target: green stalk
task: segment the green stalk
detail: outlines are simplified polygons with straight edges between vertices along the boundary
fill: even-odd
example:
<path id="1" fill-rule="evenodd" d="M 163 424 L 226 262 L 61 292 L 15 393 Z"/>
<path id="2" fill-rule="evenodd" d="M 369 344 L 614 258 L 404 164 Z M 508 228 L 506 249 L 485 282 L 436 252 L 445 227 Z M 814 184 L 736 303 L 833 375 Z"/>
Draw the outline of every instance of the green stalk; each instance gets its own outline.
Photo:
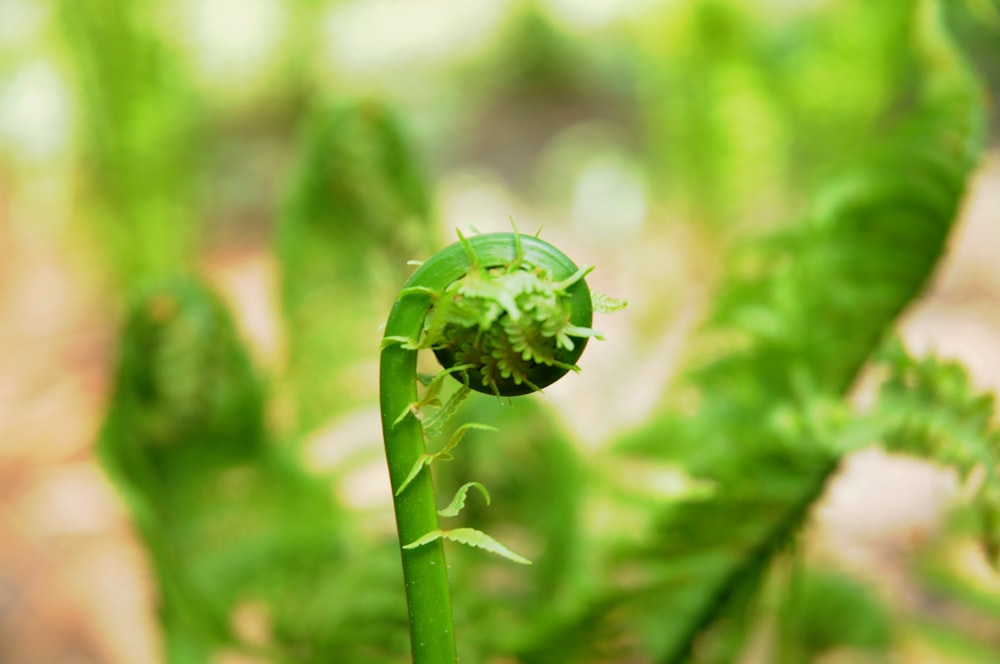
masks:
<path id="1" fill-rule="evenodd" d="M 398 344 L 382 350 L 380 372 L 382 425 L 391 484 L 393 488 L 397 530 L 401 545 L 414 541 L 424 534 L 439 529 L 435 496 L 430 474 L 425 471 L 416 477 L 401 495 L 395 496 L 396 491 L 420 456 L 426 452 L 421 425 L 415 418 L 409 417 L 393 426 L 393 420 L 411 403 L 416 402 L 416 351 L 405 350 Z M 415 549 L 401 550 L 411 632 L 411 645 L 414 664 L 455 662 L 457 658 L 451 606 L 442 541 L 438 540 Z M 415 323 L 417 335 L 426 309 L 417 312 L 418 303 L 408 302 L 402 306 L 397 302 L 386 329 L 410 330 Z"/>
<path id="2" fill-rule="evenodd" d="M 421 266 L 408 281 L 392 309 L 385 328 L 386 341 L 381 352 L 380 375 L 380 398 L 383 433 L 394 503 L 398 535 L 401 547 L 439 529 L 436 500 L 430 473 L 425 469 L 400 490 L 414 466 L 426 452 L 422 425 L 415 415 L 399 416 L 418 401 L 415 346 L 421 338 L 425 320 L 435 297 L 472 270 L 485 267 L 520 265 L 547 270 L 554 280 L 568 279 L 579 271 L 574 263 L 552 246 L 536 238 L 507 232 L 476 236 L 446 247 Z M 456 644 L 442 539 L 413 548 L 400 548 L 410 622 L 413 663 L 418 664 L 437 664 L 457 662 Z M 574 325 L 589 326 L 591 317 L 590 293 L 581 279 L 567 289 Z M 582 353 L 586 338 L 576 344 L 570 364 Z M 413 343 L 398 343 L 399 339 L 410 339 Z"/>

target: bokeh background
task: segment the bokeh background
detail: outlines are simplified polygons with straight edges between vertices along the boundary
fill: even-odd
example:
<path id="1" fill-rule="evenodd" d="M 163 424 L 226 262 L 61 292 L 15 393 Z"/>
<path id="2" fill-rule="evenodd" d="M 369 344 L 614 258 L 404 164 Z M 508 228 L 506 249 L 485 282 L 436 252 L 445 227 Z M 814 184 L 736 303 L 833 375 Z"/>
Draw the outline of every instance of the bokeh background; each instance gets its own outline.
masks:
<path id="1" fill-rule="evenodd" d="M 488 0 L 0 0 L 0 662 L 14 664 L 156 664 L 167 661 L 158 604 L 164 576 L 150 556 L 149 526 L 122 470 L 97 444 L 122 402 L 122 357 L 154 361 L 122 339 L 136 303 L 153 289 L 152 325 L 179 290 L 158 305 L 154 290 L 180 273 L 205 281 L 231 313 L 267 406 L 247 397 L 310 488 L 336 506 L 314 518 L 363 522 L 348 550 L 391 538 L 391 503 L 382 455 L 376 402 L 379 329 L 413 260 L 453 240 L 454 229 L 541 232 L 582 264 L 596 264 L 591 287 L 629 300 L 629 309 L 595 322 L 608 339 L 588 347 L 580 373 L 547 390 L 540 406 L 582 460 L 593 460 L 683 395 L 675 390 L 735 247 L 793 227 L 810 211 L 822 186 L 909 109 L 921 71 L 911 39 L 931 3 L 804 0 Z M 968 500 L 968 483 L 946 467 L 866 447 L 848 456 L 813 507 L 794 553 L 778 566 L 823 569 L 821 596 L 851 595 L 856 581 L 895 637 L 816 646 L 793 661 L 992 662 L 1000 650 L 1000 579 L 974 538 L 952 518 Z M 964 363 L 976 388 L 990 393 L 1000 388 L 1000 175 L 995 106 L 1000 88 L 1000 13 L 990 0 L 955 0 L 945 4 L 951 32 L 981 78 L 984 107 L 993 118 L 944 256 L 929 285 L 893 327 L 917 356 L 931 351 Z M 776 661 L 774 624 L 782 615 L 773 591 L 738 656 L 744 662 Z M 268 643 L 275 618 L 251 602 L 238 605 L 230 627 L 245 643 Z M 675 468 L 657 480 L 661 498 L 697 494 L 700 481 Z M 220 648 L 211 662 L 286 661 L 265 652 Z M 874 398 L 873 379 L 862 378 L 850 391 L 850 403 L 861 409 Z M 220 312 L 194 294 L 195 305 L 214 335 Z M 589 530 L 614 530 L 623 523 L 595 508 Z M 341 226 L 328 236 L 310 221 L 327 215 Z M 361 582 L 340 600 L 350 608 L 367 587 Z M 481 661 L 560 661 L 495 654 Z M 213 383 L 198 405 L 229 388 Z M 834 602 L 816 618 L 844 615 Z M 383 661 L 358 655 L 324 661 Z M 292 501 L 283 521 L 303 514 Z M 198 370 L 167 358 L 181 372 Z"/>

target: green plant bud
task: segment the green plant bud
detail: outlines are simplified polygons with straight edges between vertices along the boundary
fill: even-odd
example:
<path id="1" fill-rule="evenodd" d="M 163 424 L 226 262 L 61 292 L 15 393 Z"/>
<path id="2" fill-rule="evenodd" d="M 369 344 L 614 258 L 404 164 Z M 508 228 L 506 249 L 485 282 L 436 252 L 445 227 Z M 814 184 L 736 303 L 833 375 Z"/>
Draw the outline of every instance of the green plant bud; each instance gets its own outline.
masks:
<path id="1" fill-rule="evenodd" d="M 500 396 L 520 396 L 546 387 L 573 369 L 589 338 L 600 336 L 591 326 L 593 312 L 592 297 L 584 279 L 592 268 L 579 268 L 555 247 L 536 238 L 515 233 L 495 233 L 467 239 L 460 235 L 460 241 L 433 256 L 409 282 L 409 291 L 431 297 L 419 340 L 409 344 L 414 348 L 431 348 L 444 368 L 471 389 Z M 435 286 L 424 285 L 426 271 L 435 277 Z M 435 273 L 442 269 L 444 265 L 448 275 Z"/>
<path id="2" fill-rule="evenodd" d="M 263 393 L 225 307 L 203 286 L 194 280 L 177 279 L 148 290 L 133 303 L 124 326 L 116 384 L 104 445 L 117 457 L 154 464 L 182 463 L 194 454 L 204 461 L 232 462 L 255 454 L 263 437 Z"/>
<path id="3" fill-rule="evenodd" d="M 506 264 L 485 269 L 474 266 L 464 277 L 450 284 L 428 317 L 427 330 L 441 329 L 428 342 L 444 368 L 471 365 L 466 369 L 451 374 L 474 390 L 504 396 L 517 396 L 542 389 L 576 368 L 575 364 L 584 349 L 588 338 L 597 334 L 590 327 L 592 316 L 589 291 L 583 278 L 588 270 L 579 270 L 566 258 L 553 251 L 545 253 L 547 260 L 536 265 L 517 259 Z M 553 273 L 571 271 L 571 276 L 561 281 L 554 280 Z M 444 316 L 444 324 L 435 319 Z"/>

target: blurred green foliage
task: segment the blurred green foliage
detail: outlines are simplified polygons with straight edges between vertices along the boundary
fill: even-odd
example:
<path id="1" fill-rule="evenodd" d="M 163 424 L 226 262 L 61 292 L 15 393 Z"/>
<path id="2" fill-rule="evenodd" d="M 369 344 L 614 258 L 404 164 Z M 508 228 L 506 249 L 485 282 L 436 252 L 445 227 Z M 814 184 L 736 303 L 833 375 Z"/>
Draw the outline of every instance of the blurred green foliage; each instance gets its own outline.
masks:
<path id="1" fill-rule="evenodd" d="M 891 621 L 882 605 L 865 586 L 848 577 L 827 571 L 813 570 L 795 578 L 792 587 L 778 610 L 782 649 L 777 662 L 809 662 L 826 653 L 845 648 L 870 653 L 874 656 L 885 657 L 886 650 L 891 641 Z"/>
<path id="2" fill-rule="evenodd" d="M 274 444 L 264 426 L 264 394 L 226 312 L 217 299 L 196 281 L 181 279 L 153 288 L 137 297 L 123 332 L 120 364 L 115 391 L 99 445 L 102 459 L 124 493 L 148 550 L 160 590 L 160 610 L 169 662 L 209 662 L 214 652 L 233 650 L 270 657 L 273 661 L 324 662 L 332 651 L 352 661 L 382 661 L 385 652 L 397 653 L 406 649 L 405 609 L 388 590 L 402 581 L 389 542 L 375 545 L 377 555 L 352 540 L 344 512 L 331 500 L 329 483 L 306 474 L 290 448 Z M 267 621 L 267 639 L 244 635 L 239 619 Z M 402 629 L 387 639 L 384 632 L 394 623 Z"/>
<path id="3" fill-rule="evenodd" d="M 890 374 L 882 386 L 875 417 L 882 429 L 881 439 L 888 449 L 939 461 L 954 468 L 962 480 L 967 482 L 972 474 L 981 473 L 975 506 L 979 521 L 985 553 L 994 565 L 1000 564 L 1000 481 L 996 476 L 1000 462 L 1000 433 L 994 425 L 995 401 L 993 394 L 980 394 L 971 384 L 964 367 L 957 363 L 942 361 L 932 356 L 918 360 L 909 356 L 900 344 L 890 344 L 880 355 Z"/>
<path id="4" fill-rule="evenodd" d="M 282 277 L 282 302 L 289 349 L 289 382 L 296 409 L 297 432 L 310 432 L 339 412 L 373 402 L 376 394 L 370 381 L 367 388 L 359 381 L 374 356 L 374 322 L 392 301 L 407 272 L 406 261 L 425 255 L 436 244 L 431 219 L 431 205 L 424 175 L 390 110 L 377 101 L 343 103 L 317 112 L 305 123 L 299 159 L 292 174 L 289 197 L 276 229 L 276 243 Z"/>
<path id="5" fill-rule="evenodd" d="M 453 462 L 434 468 L 442 496 L 472 478 L 488 485 L 494 501 L 487 508 L 474 493 L 460 520 L 525 550 L 536 564 L 526 569 L 460 546 L 448 549 L 463 662 L 730 662 L 770 623 L 776 662 L 807 662 L 844 650 L 882 656 L 915 621 L 897 616 L 860 582 L 803 561 L 788 578 L 776 573 L 801 556 L 794 545 L 845 454 L 871 443 L 953 467 L 968 483 L 982 476 L 953 541 L 977 541 L 996 563 L 1000 504 L 993 400 L 973 390 L 961 366 L 917 357 L 889 338 L 895 321 L 921 294 L 942 253 L 985 136 L 984 89 L 958 54 L 944 26 L 960 37 L 995 96 L 997 30 L 987 0 L 786 3 L 715 0 L 652 4 L 637 18 L 583 36 L 545 3 L 515 2 L 499 39 L 430 83 L 415 74 L 410 97 L 335 81 L 324 89 L 316 62 L 324 42 L 320 2 L 283 3 L 299 38 L 289 40 L 280 82 L 241 106 L 196 83 L 166 2 L 55 2 L 78 106 L 77 151 L 82 221 L 103 250 L 106 275 L 126 294 L 115 381 L 98 449 L 147 547 L 158 593 L 166 662 L 196 664 L 230 651 L 273 662 L 402 662 L 409 652 L 397 543 L 381 523 L 387 515 L 349 500 L 352 466 L 318 470 L 306 453 L 327 427 L 375 408 L 377 331 L 414 259 L 426 258 L 440 244 L 433 184 L 450 159 L 465 158 L 508 171 L 520 187 L 531 177 L 515 153 L 540 154 L 544 143 L 580 119 L 614 124 L 624 138 L 616 147 L 641 164 L 663 218 L 710 238 L 722 253 L 720 283 L 679 378 L 665 390 L 649 420 L 588 450 L 541 400 L 506 406 L 476 394 L 457 418 L 492 424 L 501 432 L 471 431 Z M 274 200 L 257 190 L 246 193 L 267 254 L 276 256 L 284 347 L 269 378 L 246 348 L 226 307 L 198 271 L 219 221 L 209 215 L 236 160 L 219 152 L 261 134 L 289 146 L 260 167 L 285 188 Z M 929 555 L 922 581 L 995 621 L 995 596 L 955 577 L 941 558 Z M 679 497 L 660 495 L 617 468 L 672 469 L 695 488 Z M 882 372 L 880 399 L 862 414 L 846 400 L 861 371 L 872 365 Z M 672 284 L 653 282 L 650 297 L 670 301 Z M 969 653 L 990 647 L 972 633 Z M 454 145 L 473 128 L 481 140 Z M 361 460 L 378 460 L 381 450 L 366 449 Z"/>
<path id="6" fill-rule="evenodd" d="M 148 4 L 140 0 L 99 0 L 82 3 L 69 0 L 56 3 L 70 51 L 77 97 L 80 102 L 80 130 L 81 156 L 91 220 L 118 283 L 129 283 L 173 274 L 191 261 L 200 239 L 201 220 L 191 212 L 198 165 L 198 146 L 206 139 L 200 101 L 176 60 L 176 52 L 165 39 Z"/>
<path id="7" fill-rule="evenodd" d="M 661 23 L 646 26 L 645 43 L 655 67 L 644 61 L 637 73 L 651 156 L 668 190 L 705 219 L 721 226 L 760 218 L 776 205 L 802 204 L 793 197 L 796 190 L 812 191 L 825 175 L 845 164 L 868 139 L 874 127 L 900 109 L 911 94 L 916 65 L 910 35 L 916 15 L 914 2 L 867 3 L 854 0 L 832 4 L 798 19 L 791 25 L 765 3 L 736 3 L 722 0 L 679 3 L 664 12 Z"/>

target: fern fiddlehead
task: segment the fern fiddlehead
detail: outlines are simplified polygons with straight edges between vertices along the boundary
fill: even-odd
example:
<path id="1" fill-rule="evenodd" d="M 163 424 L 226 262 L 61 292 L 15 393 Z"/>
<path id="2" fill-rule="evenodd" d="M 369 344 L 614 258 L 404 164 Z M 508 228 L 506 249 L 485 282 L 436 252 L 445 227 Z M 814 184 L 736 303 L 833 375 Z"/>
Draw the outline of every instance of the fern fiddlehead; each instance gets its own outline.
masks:
<path id="1" fill-rule="evenodd" d="M 442 539 L 448 539 L 485 548 L 519 562 L 528 562 L 485 535 L 467 527 L 444 532 L 439 527 L 435 495 L 428 467 L 434 459 L 450 453 L 458 441 L 455 436 L 439 453 L 428 455 L 424 438 L 434 425 L 420 414 L 422 405 L 440 405 L 436 418 L 454 407 L 436 400 L 442 384 L 449 375 L 461 381 L 460 394 L 473 390 L 504 397 L 540 390 L 573 369 L 589 338 L 598 334 L 590 328 L 593 310 L 590 292 L 584 280 L 589 268 L 581 269 L 555 247 L 537 238 L 513 232 L 462 237 L 421 265 L 404 286 L 388 317 L 380 357 L 380 406 L 386 454 L 393 492 L 410 620 L 413 662 L 421 664 L 456 661 L 456 648 Z M 431 349 L 445 369 L 417 396 L 417 351 Z M 459 437 L 468 424 L 455 432 Z"/>

